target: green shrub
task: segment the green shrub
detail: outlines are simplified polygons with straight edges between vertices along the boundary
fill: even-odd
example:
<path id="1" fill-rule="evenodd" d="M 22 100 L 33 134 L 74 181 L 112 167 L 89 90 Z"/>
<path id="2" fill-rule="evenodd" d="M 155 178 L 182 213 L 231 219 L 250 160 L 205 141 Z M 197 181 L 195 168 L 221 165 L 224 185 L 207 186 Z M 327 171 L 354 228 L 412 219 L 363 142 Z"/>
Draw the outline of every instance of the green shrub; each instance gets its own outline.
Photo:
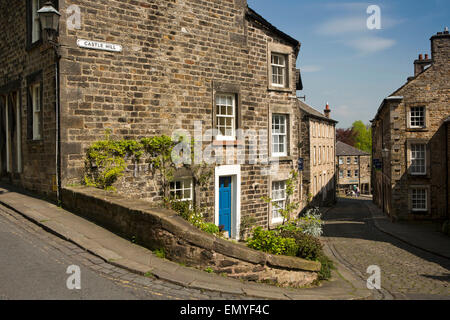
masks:
<path id="1" fill-rule="evenodd" d="M 190 201 L 184 201 L 169 199 L 168 201 L 169 207 L 180 215 L 184 219 L 189 222 L 196 227 L 208 233 L 216 235 L 220 235 L 219 227 L 212 223 L 208 223 L 204 221 L 204 217 L 199 208 L 193 206 Z"/>
<path id="2" fill-rule="evenodd" d="M 321 253 L 318 257 L 317 259 L 321 264 L 321 269 L 319 272 L 318 276 L 318 280 L 327 280 L 331 278 L 331 270 L 334 269 L 334 265 L 332 260 L 325 255 L 326 254 Z"/>
<path id="3" fill-rule="evenodd" d="M 219 231 L 219 227 L 212 223 L 204 223 L 201 229 L 206 232 L 212 234 L 219 234 L 220 230 Z"/>
<path id="4" fill-rule="evenodd" d="M 295 239 L 291 238 L 286 238 L 280 237 L 279 233 L 275 231 L 263 230 L 262 227 L 258 227 L 253 230 L 252 236 L 247 242 L 247 246 L 254 249 L 277 255 L 285 255 L 296 256 L 298 249 Z"/>
<path id="5" fill-rule="evenodd" d="M 279 232 L 287 231 L 298 232 L 303 232 L 303 230 L 302 228 L 297 226 L 295 222 L 291 223 L 289 223 L 280 225 L 276 227 L 276 230 Z"/>
<path id="6" fill-rule="evenodd" d="M 318 239 L 312 236 L 300 232 L 284 230 L 280 232 L 280 236 L 286 238 L 291 238 L 295 239 L 296 244 L 298 248 L 297 252 L 297 256 L 309 260 L 316 260 L 320 255 L 322 251 L 322 245 Z"/>
<path id="7" fill-rule="evenodd" d="M 165 257 L 165 252 L 164 248 L 162 248 L 154 250 L 154 254 L 159 258 L 164 259 Z"/>

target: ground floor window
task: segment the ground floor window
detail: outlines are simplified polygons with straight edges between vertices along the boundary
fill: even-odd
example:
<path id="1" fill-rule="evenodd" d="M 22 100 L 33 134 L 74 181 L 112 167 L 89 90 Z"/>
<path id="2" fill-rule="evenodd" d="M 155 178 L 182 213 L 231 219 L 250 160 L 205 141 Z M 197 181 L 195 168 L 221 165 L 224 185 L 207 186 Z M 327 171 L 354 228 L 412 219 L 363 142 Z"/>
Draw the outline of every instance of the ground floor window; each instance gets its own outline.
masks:
<path id="1" fill-rule="evenodd" d="M 178 200 L 185 201 L 192 201 L 193 199 L 192 194 L 193 196 L 193 184 L 192 179 L 183 179 L 181 180 L 176 180 L 171 182 L 170 184 L 170 188 L 169 190 L 171 198 Z"/>
<path id="2" fill-rule="evenodd" d="M 427 189 L 423 188 L 413 188 L 411 191 L 411 205 L 412 211 L 427 211 Z"/>
<path id="3" fill-rule="evenodd" d="M 284 181 L 277 181 L 272 183 L 272 223 L 278 223 L 283 221 L 283 217 L 280 212 L 280 209 L 284 209 L 285 208 L 286 200 L 286 182 Z"/>

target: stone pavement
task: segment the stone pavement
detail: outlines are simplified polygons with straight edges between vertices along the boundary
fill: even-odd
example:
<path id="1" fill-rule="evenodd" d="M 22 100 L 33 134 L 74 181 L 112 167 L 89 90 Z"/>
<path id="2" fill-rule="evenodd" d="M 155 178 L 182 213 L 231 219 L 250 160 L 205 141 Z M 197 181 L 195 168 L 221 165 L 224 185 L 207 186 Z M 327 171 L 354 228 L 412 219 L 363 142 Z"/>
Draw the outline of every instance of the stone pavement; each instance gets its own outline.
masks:
<path id="1" fill-rule="evenodd" d="M 365 283 L 358 279 L 344 267 L 340 266 L 334 271 L 332 281 L 325 281 L 318 287 L 300 289 L 288 288 L 283 288 L 231 279 L 192 268 L 188 268 L 167 260 L 158 258 L 150 251 L 116 235 L 100 227 L 93 223 L 62 209 L 51 203 L 40 199 L 27 192 L 8 185 L 2 184 L 0 188 L 0 204 L 22 215 L 46 230 L 74 243 L 79 247 L 100 258 L 109 265 L 125 269 L 140 275 L 152 275 L 160 281 L 169 282 L 175 285 L 190 289 L 196 289 L 233 295 L 240 295 L 251 298 L 304 300 L 319 299 L 345 300 L 350 299 L 371 299 L 372 292 L 365 287 Z"/>
<path id="2" fill-rule="evenodd" d="M 369 266 L 379 266 L 381 273 L 381 290 L 376 291 L 373 298 L 380 299 L 450 299 L 450 260 L 423 250 L 411 245 L 400 239 L 399 235 L 393 236 L 379 230 L 374 222 L 381 217 L 372 216 L 370 208 L 372 200 L 361 198 L 345 199 L 341 198 L 335 207 L 331 208 L 324 216 L 325 223 L 324 236 L 333 254 L 340 262 L 351 270 L 363 280 L 367 280 L 370 275 L 366 272 Z M 388 230 L 394 234 L 396 226 Z M 403 234 L 407 234 L 406 229 L 402 227 Z M 423 233 L 421 236 L 425 237 L 425 229 L 421 229 Z M 412 233 L 417 229 L 409 229 Z M 437 249 L 441 244 L 436 244 Z"/>
<path id="3" fill-rule="evenodd" d="M 371 202 L 365 202 L 372 215 L 375 226 L 381 231 L 399 239 L 411 245 L 439 256 L 450 259 L 450 237 L 445 235 L 437 230 L 438 227 L 434 224 L 421 222 L 404 222 L 402 221 L 393 223 L 378 207 Z"/>

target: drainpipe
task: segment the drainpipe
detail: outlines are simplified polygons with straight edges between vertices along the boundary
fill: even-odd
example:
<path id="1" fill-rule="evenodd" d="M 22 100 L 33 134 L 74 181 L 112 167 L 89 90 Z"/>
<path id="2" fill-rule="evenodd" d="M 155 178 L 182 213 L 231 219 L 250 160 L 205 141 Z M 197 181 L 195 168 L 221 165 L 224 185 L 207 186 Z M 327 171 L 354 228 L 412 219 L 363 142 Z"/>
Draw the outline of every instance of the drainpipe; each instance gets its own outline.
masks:
<path id="1" fill-rule="evenodd" d="M 61 56 L 58 49 L 59 48 L 55 48 L 55 54 L 56 58 L 55 67 L 55 107 L 56 129 L 56 148 L 55 152 L 56 156 L 56 172 L 57 194 L 57 201 L 58 205 L 61 205 L 61 145 L 60 122 L 60 71 L 59 73 Z"/>

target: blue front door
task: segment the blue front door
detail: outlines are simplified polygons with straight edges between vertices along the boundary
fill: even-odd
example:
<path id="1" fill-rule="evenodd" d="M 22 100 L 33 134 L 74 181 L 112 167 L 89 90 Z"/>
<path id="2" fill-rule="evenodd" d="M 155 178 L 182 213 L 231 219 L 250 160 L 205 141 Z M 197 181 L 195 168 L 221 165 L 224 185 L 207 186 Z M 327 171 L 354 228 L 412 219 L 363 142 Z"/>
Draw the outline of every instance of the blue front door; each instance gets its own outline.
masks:
<path id="1" fill-rule="evenodd" d="M 224 225 L 224 231 L 228 231 L 231 237 L 231 225 L 232 203 L 232 177 L 220 177 L 219 182 L 219 225 Z"/>

